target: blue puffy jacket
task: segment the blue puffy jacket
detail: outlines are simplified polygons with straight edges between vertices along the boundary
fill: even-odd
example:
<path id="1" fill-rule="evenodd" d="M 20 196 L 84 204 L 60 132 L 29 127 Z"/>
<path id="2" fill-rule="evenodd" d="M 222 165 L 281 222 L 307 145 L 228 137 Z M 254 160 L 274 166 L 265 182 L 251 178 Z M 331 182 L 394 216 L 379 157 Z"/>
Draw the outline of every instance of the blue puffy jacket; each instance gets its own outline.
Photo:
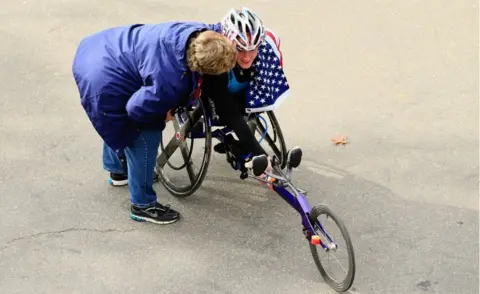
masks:
<path id="1" fill-rule="evenodd" d="M 215 30 L 217 25 L 209 25 L 198 22 L 169 22 L 155 25 L 132 25 L 108 29 L 87 37 L 80 42 L 74 60 L 72 70 L 81 98 L 81 103 L 96 131 L 111 148 L 118 151 L 130 145 L 138 136 L 140 128 L 156 128 L 163 131 L 165 116 L 168 110 L 176 107 L 195 90 L 197 75 L 187 70 L 185 53 L 188 37 L 194 32 L 206 30 Z"/>

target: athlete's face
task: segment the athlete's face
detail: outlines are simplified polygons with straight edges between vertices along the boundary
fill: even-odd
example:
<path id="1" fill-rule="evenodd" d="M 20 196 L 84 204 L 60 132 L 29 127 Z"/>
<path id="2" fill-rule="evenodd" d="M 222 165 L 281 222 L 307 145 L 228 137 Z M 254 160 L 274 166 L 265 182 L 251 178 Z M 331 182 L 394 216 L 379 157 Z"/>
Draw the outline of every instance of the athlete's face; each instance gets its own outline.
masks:
<path id="1" fill-rule="evenodd" d="M 237 47 L 238 54 L 237 57 L 237 63 L 241 68 L 246 69 L 250 68 L 257 55 L 258 51 L 258 47 L 253 50 L 247 51 L 238 46 Z M 249 40 L 250 42 L 251 40 L 251 36 L 249 33 L 247 36 Z M 243 43 L 243 41 L 241 41 L 240 37 L 238 37 L 238 41 Z"/>
<path id="2" fill-rule="evenodd" d="M 256 50 L 249 51 L 239 50 L 237 57 L 237 62 L 240 67 L 244 69 L 247 69 L 251 67 L 253 62 L 254 61 L 256 57 L 258 52 L 258 48 L 254 49 Z"/>

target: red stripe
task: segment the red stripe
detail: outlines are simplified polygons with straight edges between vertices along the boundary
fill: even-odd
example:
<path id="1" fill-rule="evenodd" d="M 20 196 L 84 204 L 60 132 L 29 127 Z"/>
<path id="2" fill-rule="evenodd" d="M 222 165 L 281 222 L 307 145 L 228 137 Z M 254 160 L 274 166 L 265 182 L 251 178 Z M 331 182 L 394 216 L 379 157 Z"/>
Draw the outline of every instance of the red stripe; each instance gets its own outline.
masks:
<path id="1" fill-rule="evenodd" d="M 200 99 L 201 91 L 201 87 L 203 80 L 203 76 L 201 75 L 200 74 L 197 85 L 197 89 L 195 91 L 195 95 L 194 93 L 195 98 Z"/>
<path id="2" fill-rule="evenodd" d="M 270 38 L 274 40 L 275 44 L 277 44 L 277 40 L 271 31 L 267 31 L 266 33 Z M 277 46 L 279 49 L 279 44 Z"/>
<path id="3" fill-rule="evenodd" d="M 284 67 L 283 66 L 283 55 L 280 49 L 280 41 L 277 41 L 277 40 L 274 35 L 271 31 L 267 31 L 266 34 L 272 39 L 273 39 L 274 42 L 277 46 L 277 48 L 280 53 L 280 66 Z"/>

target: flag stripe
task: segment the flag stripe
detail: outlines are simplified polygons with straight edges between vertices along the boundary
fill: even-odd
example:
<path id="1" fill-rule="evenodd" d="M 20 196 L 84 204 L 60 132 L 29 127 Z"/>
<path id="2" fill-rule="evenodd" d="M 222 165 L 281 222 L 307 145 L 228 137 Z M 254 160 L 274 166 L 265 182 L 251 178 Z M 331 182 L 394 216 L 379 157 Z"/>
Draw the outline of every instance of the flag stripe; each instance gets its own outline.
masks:
<path id="1" fill-rule="evenodd" d="M 278 49 L 279 56 L 280 60 L 280 64 L 283 68 L 283 55 L 280 48 L 280 41 L 275 35 L 272 31 L 268 30 L 267 29 L 266 35 L 267 33 L 267 39 L 268 37 L 270 38 L 274 41 L 275 45 L 274 48 Z"/>

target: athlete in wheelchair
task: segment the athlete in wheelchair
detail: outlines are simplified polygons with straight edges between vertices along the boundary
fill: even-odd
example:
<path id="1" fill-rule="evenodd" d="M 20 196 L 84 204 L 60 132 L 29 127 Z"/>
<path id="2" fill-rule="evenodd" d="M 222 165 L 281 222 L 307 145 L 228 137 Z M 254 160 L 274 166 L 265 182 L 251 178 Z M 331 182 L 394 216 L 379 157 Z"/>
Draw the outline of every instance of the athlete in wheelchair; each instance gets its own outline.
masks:
<path id="1" fill-rule="evenodd" d="M 223 129 L 213 132 L 213 137 L 221 141 L 213 147 L 215 152 L 226 154 L 227 160 L 234 169 L 240 170 L 242 179 L 247 178 L 247 169 L 244 163 L 249 162 L 255 174 L 259 175 L 272 170 L 271 161 L 271 155 L 275 155 L 282 168 L 286 167 L 288 161 L 298 161 L 302 151 L 297 147 L 287 152 L 282 133 L 273 111 L 285 98 L 289 88 L 283 70 L 283 60 L 280 48 L 280 40 L 273 32 L 265 28 L 262 22 L 257 15 L 247 8 L 243 8 L 239 10 L 231 9 L 221 22 L 209 27 L 235 42 L 238 53 L 236 66 L 226 74 L 215 75 L 203 74 L 199 82 L 200 90 L 197 94 L 196 106 L 204 107 L 205 113 L 185 136 L 192 139 L 209 139 L 206 128 L 213 127 L 223 127 Z M 191 195 L 199 186 L 205 175 L 209 158 L 209 154 L 203 162 L 198 175 L 193 171 L 188 171 L 192 184 L 182 187 L 174 184 L 163 172 L 163 166 L 167 164 L 175 169 L 181 169 L 174 167 L 169 163 L 162 143 L 162 150 L 157 165 L 157 171 L 163 184 L 172 195 L 179 197 Z M 186 120 L 186 114 L 193 109 L 180 107 L 176 112 L 175 128 L 178 129 Z M 260 144 L 262 140 L 267 141 L 274 153 L 269 155 Z M 184 156 L 185 163 L 183 167 L 188 167 L 190 156 Z M 210 125 L 206 126 L 206 118 L 212 118 Z M 255 136 L 256 131 L 262 136 L 258 141 Z M 269 116 L 270 124 L 261 115 Z M 268 125 L 274 134 L 268 134 Z M 182 150 L 183 156 L 191 152 Z M 210 150 L 210 144 L 205 148 Z M 238 139 L 234 138 L 233 133 Z"/>
<path id="2" fill-rule="evenodd" d="M 252 91 L 256 72 L 262 66 L 255 66 L 253 62 L 259 62 L 264 58 L 272 58 L 273 54 L 266 56 L 258 53 L 260 45 L 267 41 L 272 50 L 275 49 L 277 61 L 269 63 L 277 69 L 281 71 L 282 59 L 279 48 L 280 42 L 273 32 L 266 30 L 258 16 L 246 8 L 239 10 L 230 10 L 221 23 L 213 26 L 213 30 L 220 32 L 235 42 L 238 51 L 237 64 L 229 73 L 218 75 L 203 75 L 202 98 L 208 97 L 213 103 L 206 104 L 212 107 L 218 117 L 217 125 L 225 125 L 239 138 L 235 140 L 231 134 L 225 135 L 225 142 L 221 142 L 214 146 L 214 151 L 221 153 L 230 153 L 242 170 L 244 160 L 258 161 L 259 155 L 268 155 L 259 143 L 253 134 L 255 130 L 254 115 L 248 115 L 246 111 L 248 98 L 248 91 Z M 255 87 L 265 87 L 264 91 L 258 94 L 267 94 L 266 83 Z M 270 168 L 270 161 L 260 160 L 267 163 L 266 169 Z M 255 100 L 264 99 L 258 95 Z M 202 125 L 198 124 L 197 128 Z"/>

